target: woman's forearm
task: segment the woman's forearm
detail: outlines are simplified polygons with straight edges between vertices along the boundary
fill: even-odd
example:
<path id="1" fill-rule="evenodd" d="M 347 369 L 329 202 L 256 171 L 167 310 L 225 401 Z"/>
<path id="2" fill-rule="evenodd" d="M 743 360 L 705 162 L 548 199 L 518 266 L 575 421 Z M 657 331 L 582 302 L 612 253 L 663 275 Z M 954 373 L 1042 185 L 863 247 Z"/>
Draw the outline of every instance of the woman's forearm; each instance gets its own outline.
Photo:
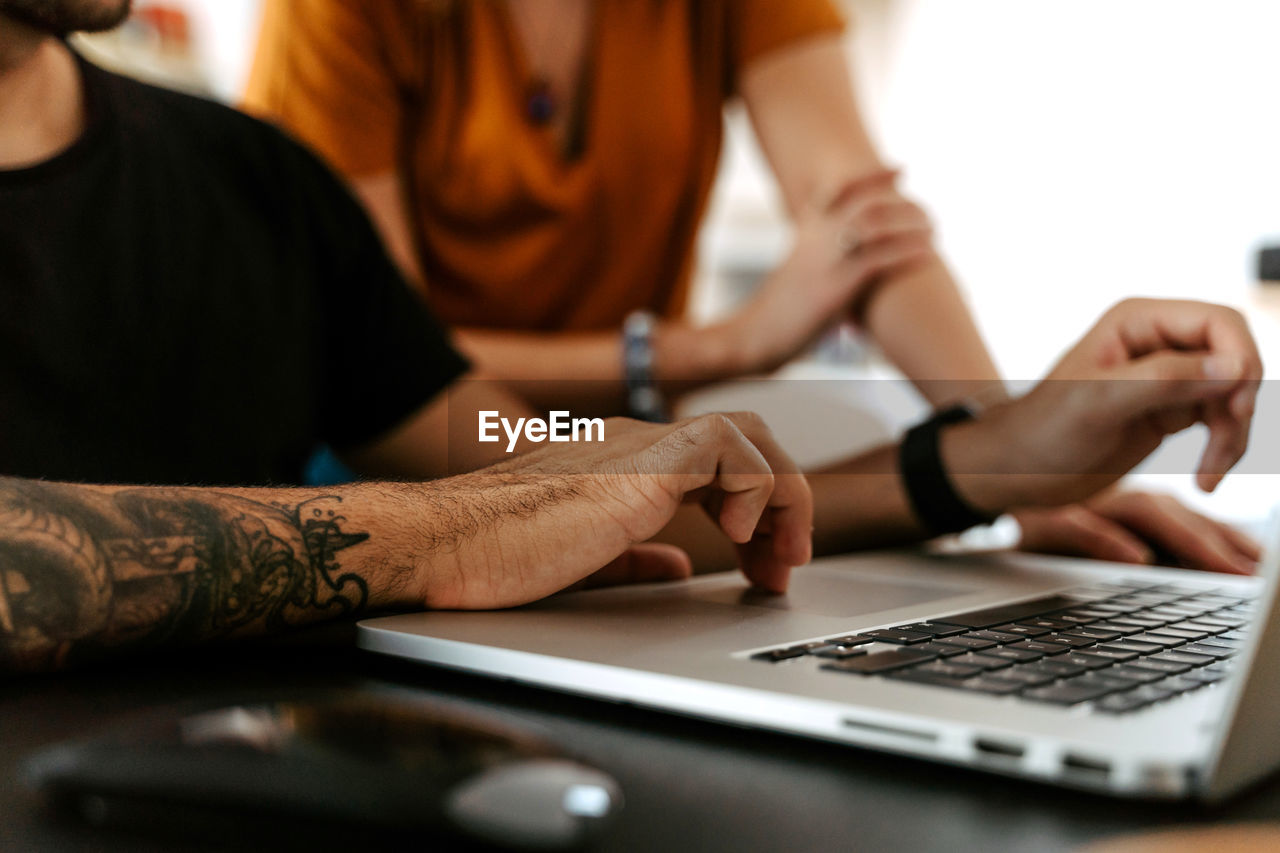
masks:
<path id="1" fill-rule="evenodd" d="M 519 332 L 472 328 L 456 331 L 456 342 L 487 376 L 503 382 L 540 410 L 567 409 L 576 413 L 607 416 L 625 413 L 627 398 L 624 376 L 622 330 L 578 333 L 556 332 Z M 707 383 L 727 379 L 750 370 L 745 347 L 732 340 L 728 325 L 699 328 L 680 322 L 660 321 L 653 332 L 653 378 L 658 387 L 669 394 L 684 393 Z"/>
<path id="2" fill-rule="evenodd" d="M 980 393 L 987 402 L 994 402 L 991 395 L 1004 396 L 999 374 L 955 281 L 944 262 L 935 255 L 926 261 L 896 271 L 879 283 L 868 299 L 861 319 L 887 356 L 908 376 L 930 402 L 937 405 Z"/>

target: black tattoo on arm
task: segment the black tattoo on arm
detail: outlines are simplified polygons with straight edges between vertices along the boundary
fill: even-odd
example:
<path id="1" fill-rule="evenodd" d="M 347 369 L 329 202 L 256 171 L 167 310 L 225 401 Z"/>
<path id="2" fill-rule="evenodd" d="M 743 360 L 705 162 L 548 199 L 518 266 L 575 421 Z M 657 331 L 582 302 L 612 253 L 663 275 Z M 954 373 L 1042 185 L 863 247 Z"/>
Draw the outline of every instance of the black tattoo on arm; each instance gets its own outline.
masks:
<path id="1" fill-rule="evenodd" d="M 167 488 L 96 489 L 0 477 L 0 669 L 50 669 L 120 650 L 278 630 L 318 619 L 357 613 L 369 603 L 367 579 L 340 566 L 338 554 L 367 540 L 370 534 L 348 530 L 340 496 L 316 496 L 297 504 L 271 504 L 209 489 Z"/>

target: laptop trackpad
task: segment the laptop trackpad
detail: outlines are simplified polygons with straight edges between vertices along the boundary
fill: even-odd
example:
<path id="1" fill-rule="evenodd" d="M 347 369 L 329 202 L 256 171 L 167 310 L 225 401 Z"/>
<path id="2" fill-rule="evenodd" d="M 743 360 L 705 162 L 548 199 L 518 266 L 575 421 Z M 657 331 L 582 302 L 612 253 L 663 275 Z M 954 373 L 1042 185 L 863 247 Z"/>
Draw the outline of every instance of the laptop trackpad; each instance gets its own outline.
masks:
<path id="1" fill-rule="evenodd" d="M 936 583 L 924 584 L 862 574 L 852 575 L 846 571 L 826 571 L 812 567 L 796 572 L 786 596 L 776 596 L 745 587 L 706 588 L 691 592 L 690 597 L 718 604 L 759 607 L 812 615 L 846 618 L 930 602 L 975 592 L 978 588 Z"/>

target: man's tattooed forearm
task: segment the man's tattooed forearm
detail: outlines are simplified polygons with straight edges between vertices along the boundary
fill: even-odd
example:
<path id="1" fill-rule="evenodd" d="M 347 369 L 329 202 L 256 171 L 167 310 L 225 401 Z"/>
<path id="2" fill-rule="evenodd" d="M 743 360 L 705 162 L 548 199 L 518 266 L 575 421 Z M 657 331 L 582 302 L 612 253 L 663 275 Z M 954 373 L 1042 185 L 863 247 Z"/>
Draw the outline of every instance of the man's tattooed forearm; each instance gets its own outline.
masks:
<path id="1" fill-rule="evenodd" d="M 286 627 L 323 617 L 354 613 L 368 603 L 366 579 L 342 568 L 337 554 L 370 538 L 367 533 L 350 531 L 338 496 L 318 496 L 296 505 L 271 504 L 205 489 L 155 488 L 107 490 L 0 478 L 0 669 L 45 669 L 99 655 L 112 649 L 187 642 Z"/>

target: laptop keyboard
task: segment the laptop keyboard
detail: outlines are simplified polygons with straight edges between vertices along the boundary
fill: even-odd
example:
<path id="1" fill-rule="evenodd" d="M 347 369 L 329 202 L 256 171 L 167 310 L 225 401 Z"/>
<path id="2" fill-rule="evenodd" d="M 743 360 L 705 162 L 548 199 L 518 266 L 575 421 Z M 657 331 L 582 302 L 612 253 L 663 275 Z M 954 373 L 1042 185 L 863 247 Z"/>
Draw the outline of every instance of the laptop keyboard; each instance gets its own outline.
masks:
<path id="1" fill-rule="evenodd" d="M 1103 584 L 1007 605 L 770 649 L 750 656 L 755 660 L 778 663 L 805 658 L 819 659 L 822 670 L 856 676 L 876 677 L 1063 706 L 1089 705 L 1106 714 L 1127 713 L 1219 682 L 1232 671 L 1233 657 L 1242 644 L 1253 606 L 1251 599 L 1223 592 L 1197 590 L 1174 585 Z"/>

